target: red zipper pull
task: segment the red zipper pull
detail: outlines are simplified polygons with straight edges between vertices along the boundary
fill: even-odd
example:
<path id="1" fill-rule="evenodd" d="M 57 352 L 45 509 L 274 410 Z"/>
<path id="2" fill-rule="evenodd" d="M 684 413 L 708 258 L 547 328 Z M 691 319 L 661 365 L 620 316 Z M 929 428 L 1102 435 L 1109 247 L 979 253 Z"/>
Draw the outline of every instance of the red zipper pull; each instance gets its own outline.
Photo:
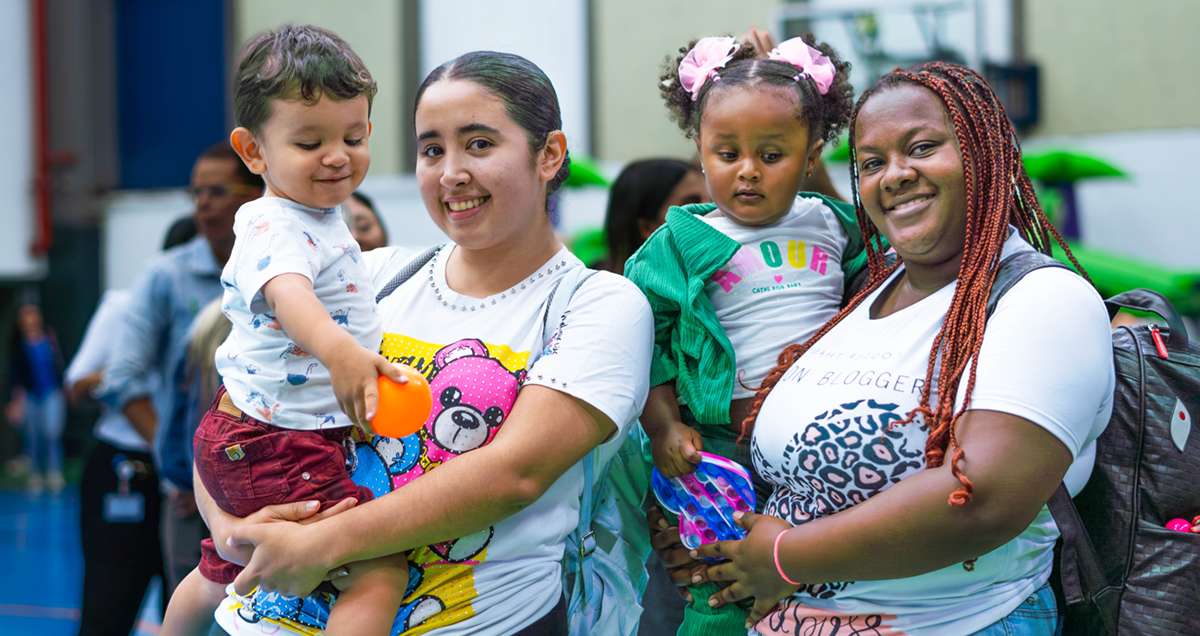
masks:
<path id="1" fill-rule="evenodd" d="M 1156 347 L 1158 353 L 1161 358 L 1165 359 L 1169 358 L 1167 350 L 1157 326 L 1151 324 L 1150 329 L 1151 335 Z"/>

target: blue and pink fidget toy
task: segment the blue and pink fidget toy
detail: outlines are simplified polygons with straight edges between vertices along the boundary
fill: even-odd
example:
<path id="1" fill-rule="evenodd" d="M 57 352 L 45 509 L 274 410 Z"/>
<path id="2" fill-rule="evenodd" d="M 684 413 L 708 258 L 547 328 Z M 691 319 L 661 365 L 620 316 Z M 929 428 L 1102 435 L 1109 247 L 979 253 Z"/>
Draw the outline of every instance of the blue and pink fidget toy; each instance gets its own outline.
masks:
<path id="1" fill-rule="evenodd" d="M 733 512 L 754 512 L 755 496 L 750 475 L 746 468 L 735 462 L 719 456 L 701 452 L 702 460 L 693 473 L 667 479 L 655 468 L 652 472 L 652 490 L 664 507 L 679 516 L 679 526 L 682 542 L 689 549 L 694 549 L 703 544 L 717 541 L 742 539 L 748 533 L 734 521 Z"/>

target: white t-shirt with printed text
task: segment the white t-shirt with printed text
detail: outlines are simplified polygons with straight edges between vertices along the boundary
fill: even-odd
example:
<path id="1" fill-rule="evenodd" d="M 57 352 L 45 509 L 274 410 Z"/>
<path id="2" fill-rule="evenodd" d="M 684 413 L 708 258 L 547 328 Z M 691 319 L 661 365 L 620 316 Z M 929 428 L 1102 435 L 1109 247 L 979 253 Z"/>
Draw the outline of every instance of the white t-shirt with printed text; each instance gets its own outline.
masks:
<path id="1" fill-rule="evenodd" d="M 379 304 L 385 330 L 380 351 L 388 359 L 410 365 L 429 378 L 434 408 L 422 431 L 401 439 L 376 438 L 371 447 L 358 446 L 359 465 L 351 477 L 383 496 L 457 456 L 488 444 L 504 425 L 521 387 L 534 384 L 566 393 L 598 409 L 616 424 L 619 432 L 601 446 L 603 462 L 616 453 L 647 398 L 654 323 L 648 302 L 633 284 L 614 274 L 598 272 L 580 284 L 564 314 L 547 320 L 552 335 L 548 345 L 530 368 L 531 354 L 542 349 L 549 296 L 562 273 L 584 265 L 564 248 L 530 277 L 504 292 L 481 300 L 457 294 L 445 285 L 445 263 L 455 246 L 451 244 Z M 394 633 L 499 636 L 515 633 L 548 613 L 563 596 L 561 565 L 566 537 L 576 529 L 583 483 L 582 464 L 574 465 L 531 505 L 475 535 L 414 550 L 409 556 L 410 582 Z M 296 633 L 316 633 L 316 627 L 297 621 L 267 619 L 229 599 L 217 617 L 228 631 L 244 627 L 283 626 Z M 386 248 L 367 253 L 376 289 L 382 288 L 410 260 L 412 253 Z M 304 617 L 306 604 L 297 612 L 286 606 L 286 615 Z M 284 602 L 268 595 L 267 604 Z"/>
<path id="2" fill-rule="evenodd" d="M 804 342 L 838 311 L 843 294 L 844 276 L 841 266 L 843 252 L 848 242 L 842 225 L 830 208 L 817 198 L 797 197 L 792 209 L 777 222 L 767 227 L 749 227 L 738 224 L 723 216 L 702 217 L 702 221 L 743 245 L 728 263 L 717 271 L 705 285 L 705 291 L 734 350 L 737 364 L 732 399 L 752 397 L 756 388 L 774 366 L 778 355 L 786 346 Z"/>
<path id="3" fill-rule="evenodd" d="M 285 199 L 272 197 L 253 200 L 237 210 L 234 226 L 236 242 L 220 279 L 224 290 L 222 309 L 233 325 L 229 338 L 217 349 L 216 364 L 229 395 L 237 407 L 259 420 L 284 428 L 307 431 L 353 424 L 339 408 L 327 367 L 289 338 L 265 301 L 262 290 L 267 281 L 283 274 L 299 274 L 311 280 L 315 294 L 337 326 L 349 332 L 361 345 L 375 352 L 381 340 L 381 321 L 375 310 L 374 290 L 359 247 L 351 235 L 338 208 L 316 210 Z"/>
<path id="4" fill-rule="evenodd" d="M 764 512 L 799 525 L 860 503 L 923 469 L 928 428 L 919 421 L 885 430 L 919 405 L 932 343 L 944 320 L 957 282 L 892 315 L 871 320 L 870 308 L 899 271 L 790 367 L 763 404 L 751 441 L 756 471 L 775 487 Z M 1068 448 L 1074 459 L 1065 481 L 1073 495 L 1081 489 L 1092 469 L 1096 439 L 1109 422 L 1115 378 L 1107 313 L 1098 294 L 1078 275 L 1058 268 L 1033 271 L 1004 295 L 987 324 L 969 409 L 998 411 L 1022 417 L 1044 428 Z M 1010 542 L 978 558 L 971 569 L 959 564 L 905 579 L 835 583 L 804 587 L 755 627 L 762 634 L 834 634 L 836 626 L 860 634 L 903 636 L 960 636 L 978 631 L 1009 614 L 1048 579 L 1058 530 L 1045 506 L 1030 526 Z M 1002 257 L 1031 247 L 1015 234 L 1006 243 Z M 963 404 L 967 382 L 965 375 L 960 384 L 957 405 Z M 865 561 L 887 556 L 863 554 Z"/>

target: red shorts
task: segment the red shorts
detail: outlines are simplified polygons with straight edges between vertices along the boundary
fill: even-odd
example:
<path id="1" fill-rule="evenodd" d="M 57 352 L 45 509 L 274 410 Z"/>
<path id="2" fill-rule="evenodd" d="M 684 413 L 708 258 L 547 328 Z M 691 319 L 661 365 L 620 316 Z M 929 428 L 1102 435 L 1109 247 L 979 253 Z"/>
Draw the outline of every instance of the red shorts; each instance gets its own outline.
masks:
<path id="1" fill-rule="evenodd" d="M 356 497 L 360 503 L 373 499 L 373 493 L 369 488 L 355 484 L 350 478 L 345 464 L 346 450 L 341 443 L 351 427 L 322 430 L 294 430 L 276 427 L 253 418 L 238 409 L 222 387 L 199 425 L 194 441 L 196 471 L 208 493 L 221 510 L 243 518 L 269 505 L 316 500 L 325 508 L 349 497 Z M 221 584 L 231 583 L 242 568 L 219 557 L 211 538 L 202 542 L 201 574 L 209 580 Z"/>

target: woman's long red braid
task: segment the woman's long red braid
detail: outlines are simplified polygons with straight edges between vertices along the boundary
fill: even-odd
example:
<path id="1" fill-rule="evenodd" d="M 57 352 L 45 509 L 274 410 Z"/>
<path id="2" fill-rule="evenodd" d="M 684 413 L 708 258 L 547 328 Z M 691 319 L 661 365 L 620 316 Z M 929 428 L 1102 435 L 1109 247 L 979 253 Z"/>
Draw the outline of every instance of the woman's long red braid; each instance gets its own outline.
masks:
<path id="1" fill-rule="evenodd" d="M 878 250 L 880 234 L 867 215 L 858 194 L 858 171 L 854 145 L 857 117 L 864 103 L 876 93 L 903 83 L 920 85 L 936 93 L 948 109 L 962 156 L 967 204 L 965 247 L 955 292 L 942 326 L 930 351 L 926 377 L 918 407 L 893 426 L 915 422 L 930 429 L 925 453 L 927 468 L 942 466 L 948 449 L 953 448 L 951 471 L 961 484 L 949 497 L 950 505 L 958 507 L 970 502 L 973 484 L 958 466 L 965 455 L 956 440 L 954 424 L 969 405 L 976 378 L 976 366 L 986 324 L 986 308 L 1010 224 L 1039 251 L 1049 254 L 1052 235 L 1081 274 L 1087 276 L 1061 238 L 1043 214 L 1022 163 L 1016 136 L 1003 108 L 983 78 L 968 68 L 934 61 L 910 71 L 894 70 L 861 96 L 852 115 L 849 132 L 854 200 L 858 221 L 866 243 L 871 282 L 804 344 L 789 346 L 779 356 L 777 365 L 766 377 L 742 426 L 742 437 L 749 435 L 765 398 L 790 366 L 886 280 L 899 265 L 885 269 L 883 254 Z M 954 408 L 960 380 L 970 364 L 964 403 L 956 412 Z M 935 369 L 938 389 L 936 409 L 930 405 Z"/>

